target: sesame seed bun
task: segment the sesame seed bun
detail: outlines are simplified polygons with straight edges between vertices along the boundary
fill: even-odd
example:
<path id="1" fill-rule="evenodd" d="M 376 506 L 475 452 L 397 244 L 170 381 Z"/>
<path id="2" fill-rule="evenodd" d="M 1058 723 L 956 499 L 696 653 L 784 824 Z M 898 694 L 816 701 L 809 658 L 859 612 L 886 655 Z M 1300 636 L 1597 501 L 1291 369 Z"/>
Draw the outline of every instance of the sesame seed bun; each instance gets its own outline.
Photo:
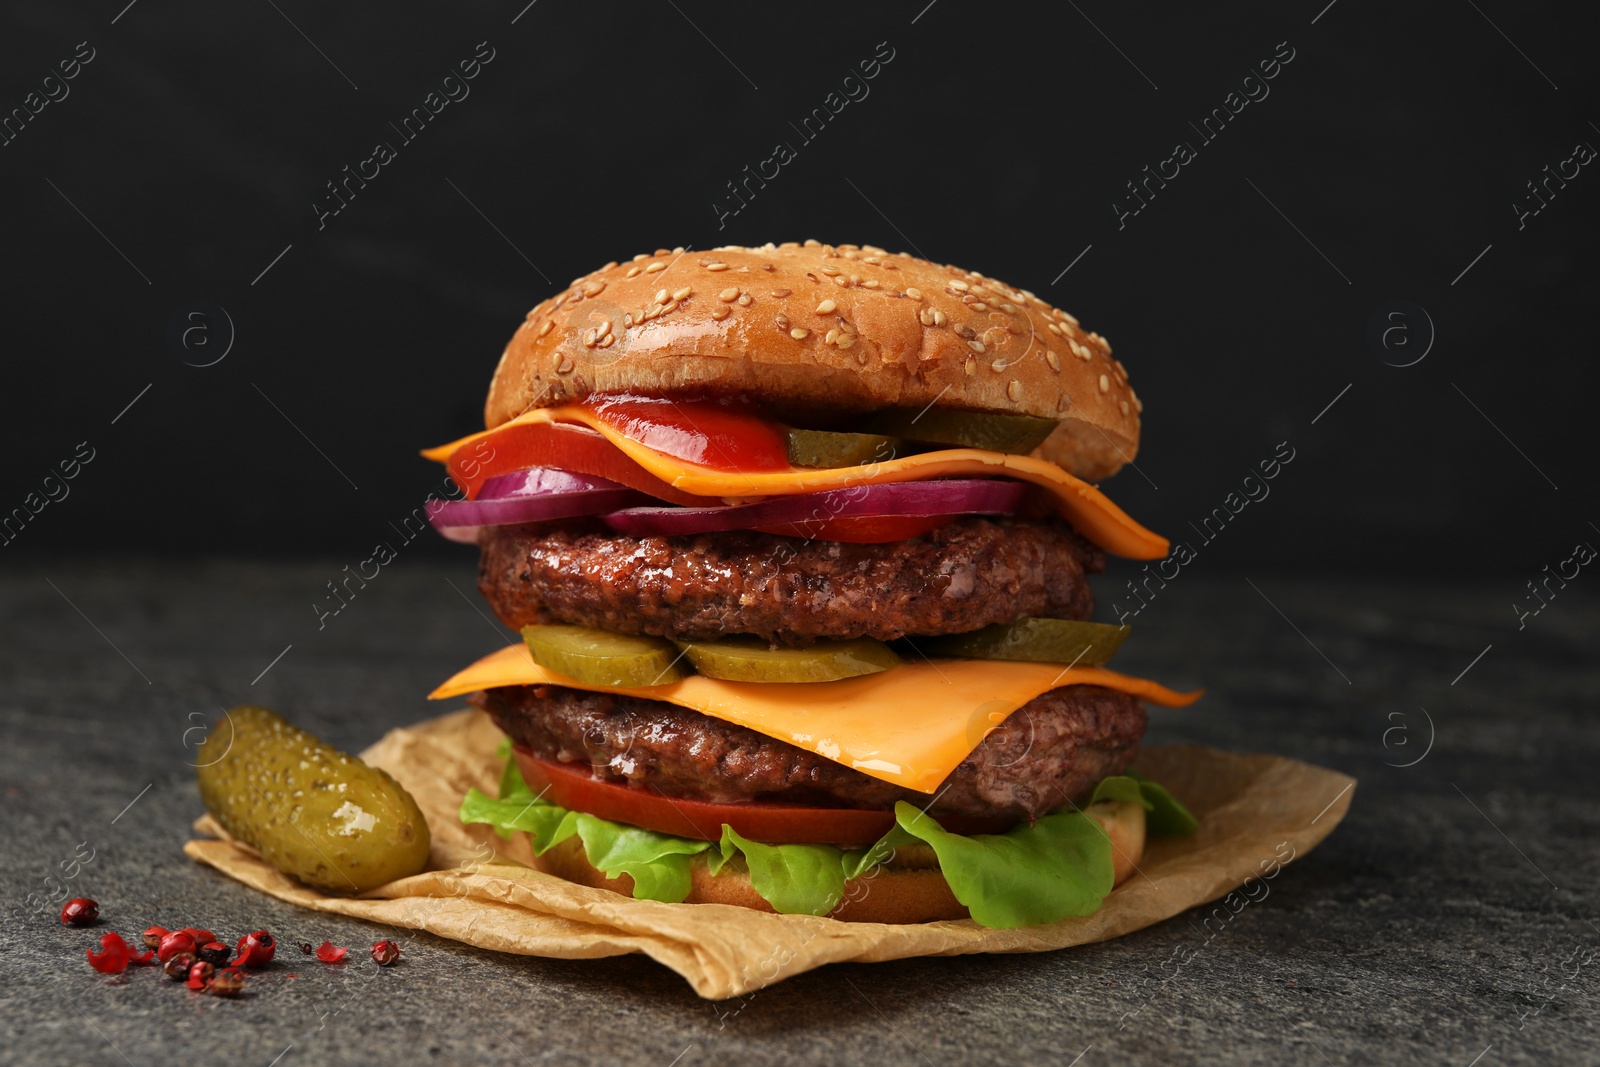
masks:
<path id="1" fill-rule="evenodd" d="M 874 248 L 809 242 L 750 248 L 728 247 L 705 252 L 662 249 L 603 267 L 535 307 L 505 349 L 485 403 L 486 426 L 491 429 L 528 410 L 574 402 L 595 391 L 753 396 L 780 418 L 836 421 L 851 414 L 891 406 L 927 406 L 1021 414 L 1060 420 L 1060 426 L 1035 453 L 1090 481 L 1102 479 L 1133 459 L 1138 447 L 1141 406 L 1103 336 L 1082 330 L 1076 319 L 1032 295 L 980 274 Z"/>
<path id="2" fill-rule="evenodd" d="M 890 862 L 846 883 L 842 901 L 829 917 L 844 921 L 891 923 L 916 923 L 969 917 L 967 909 L 956 900 L 929 846 L 919 845 L 897 850 Z M 1119 885 L 1135 871 L 1143 855 L 1145 839 L 1145 810 L 1141 805 L 1104 800 L 1084 810 L 1108 835 L 1112 845 L 1115 885 Z M 685 903 L 733 905 L 771 913 L 774 909 L 754 889 L 747 874 L 728 866 L 714 876 L 700 856 L 691 865 L 692 887 Z M 548 851 L 536 861 L 541 870 L 573 882 L 632 896 L 633 880 L 626 874 L 611 879 L 587 862 L 581 841 L 575 836 Z"/>

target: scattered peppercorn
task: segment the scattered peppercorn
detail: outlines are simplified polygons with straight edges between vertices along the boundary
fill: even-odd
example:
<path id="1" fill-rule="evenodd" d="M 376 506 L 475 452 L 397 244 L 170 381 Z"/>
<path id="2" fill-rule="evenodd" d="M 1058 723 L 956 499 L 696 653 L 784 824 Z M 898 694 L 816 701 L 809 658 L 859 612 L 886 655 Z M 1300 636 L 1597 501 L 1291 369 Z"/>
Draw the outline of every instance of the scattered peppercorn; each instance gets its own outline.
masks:
<path id="1" fill-rule="evenodd" d="M 342 962 L 347 955 L 348 949 L 343 947 L 336 947 L 329 941 L 325 940 L 315 953 L 319 960 L 328 964 Z"/>
<path id="2" fill-rule="evenodd" d="M 180 954 L 194 955 L 198 947 L 193 937 L 184 931 L 179 930 L 169 933 L 159 941 L 157 952 L 158 957 L 164 965 L 174 956 Z"/>
<path id="3" fill-rule="evenodd" d="M 301 952 L 306 955 L 312 954 L 314 950 L 313 946 L 309 943 L 301 943 L 299 947 Z"/>
<path id="4" fill-rule="evenodd" d="M 206 988 L 207 992 L 213 995 L 228 997 L 236 996 L 243 990 L 245 983 L 245 978 L 242 972 L 233 968 L 228 968 L 217 972 Z"/>
<path id="5" fill-rule="evenodd" d="M 182 981 L 187 978 L 191 969 L 197 961 L 193 954 L 185 952 L 170 957 L 163 964 L 163 970 L 172 980 Z"/>
<path id="6" fill-rule="evenodd" d="M 234 966 L 243 966 L 255 968 L 265 967 L 273 959 L 275 952 L 275 941 L 269 932 L 262 930 L 242 936 L 236 945 L 237 957 L 234 962 Z"/>
<path id="7" fill-rule="evenodd" d="M 190 989 L 203 989 L 212 978 L 215 972 L 214 965 L 204 961 L 197 961 L 191 966 L 186 983 Z"/>
<path id="8" fill-rule="evenodd" d="M 201 945 L 195 953 L 199 959 L 218 967 L 226 966 L 231 953 L 227 946 L 215 941 Z"/>
<path id="9" fill-rule="evenodd" d="M 147 965 L 153 962 L 155 955 L 154 950 L 146 950 L 142 952 L 135 950 L 130 946 L 129 964 Z"/>
<path id="10" fill-rule="evenodd" d="M 395 942 L 385 939 L 374 944 L 371 949 L 371 956 L 376 963 L 381 966 L 388 966 L 396 962 L 400 957 L 400 948 Z"/>
<path id="11" fill-rule="evenodd" d="M 158 949 L 160 942 L 169 932 L 166 928 L 159 926 L 150 926 L 143 932 L 142 939 L 145 946 L 150 949 Z"/>
<path id="12" fill-rule="evenodd" d="M 61 910 L 60 919 L 63 924 L 78 926 L 88 925 L 96 921 L 99 915 L 98 903 L 89 898 L 73 898 L 65 903 Z"/>
<path id="13" fill-rule="evenodd" d="M 206 929 L 191 927 L 184 927 L 181 932 L 188 933 L 196 942 L 198 946 L 219 940 L 212 931 Z"/>
<path id="14" fill-rule="evenodd" d="M 125 970 L 129 961 L 130 952 L 129 947 L 120 935 L 113 932 L 102 935 L 100 939 L 101 950 L 97 953 L 92 948 L 85 951 L 89 963 L 98 972 L 108 974 L 118 974 Z"/>

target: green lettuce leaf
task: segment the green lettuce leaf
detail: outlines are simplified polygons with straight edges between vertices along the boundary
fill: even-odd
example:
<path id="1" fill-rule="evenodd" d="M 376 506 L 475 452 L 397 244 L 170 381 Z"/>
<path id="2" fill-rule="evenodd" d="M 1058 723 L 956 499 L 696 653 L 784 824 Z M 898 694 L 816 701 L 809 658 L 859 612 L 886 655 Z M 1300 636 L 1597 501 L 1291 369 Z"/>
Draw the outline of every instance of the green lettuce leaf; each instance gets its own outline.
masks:
<path id="1" fill-rule="evenodd" d="M 1128 776 L 1138 782 L 1147 808 L 1146 832 L 1155 836 L 1186 836 L 1198 831 L 1199 822 L 1189 810 L 1161 785 L 1130 771 Z"/>
<path id="2" fill-rule="evenodd" d="M 1042 817 L 1031 826 L 1022 825 L 1005 834 L 964 836 L 949 833 L 912 804 L 897 802 L 895 809 L 898 828 L 931 846 L 956 899 L 968 908 L 975 922 L 992 928 L 1011 928 L 1049 923 L 1064 917 L 1094 914 L 1113 887 L 1114 875 L 1110 841 L 1099 825 L 1080 812 L 1062 812 Z"/>
<path id="3" fill-rule="evenodd" d="M 752 886 L 759 895 L 781 913 L 826 915 L 838 905 L 843 896 L 846 877 L 846 854 L 837 847 L 821 844 L 798 844 L 770 845 L 749 841 L 724 824 L 720 850 L 724 862 L 731 861 L 736 851 L 743 855 Z"/>
<path id="4" fill-rule="evenodd" d="M 896 849 L 921 842 L 931 846 L 956 897 L 982 926 L 1008 928 L 1046 923 L 1063 917 L 1093 914 L 1113 885 L 1110 841 L 1094 822 L 1080 812 L 1057 812 L 1004 834 L 965 836 L 949 833 L 911 804 L 896 804 L 896 824 L 871 848 L 845 851 L 829 845 L 801 844 L 771 845 L 750 841 L 725 826 L 720 843 L 686 839 L 609 821 L 548 802 L 529 788 L 507 746 L 501 746 L 506 759 L 496 799 L 470 788 L 458 812 L 462 822 L 490 824 L 503 837 L 527 831 L 537 855 L 577 835 L 590 863 L 609 877 L 629 874 L 637 898 L 679 903 L 689 895 L 693 857 L 702 856 L 714 875 L 731 862 L 748 871 L 753 889 L 779 912 L 822 915 L 831 912 L 842 899 L 846 883 L 888 860 Z M 1198 825 L 1191 814 L 1161 786 L 1132 774 L 1104 779 L 1092 798 L 1141 803 L 1148 810 L 1147 825 L 1151 834 L 1191 834 Z"/>

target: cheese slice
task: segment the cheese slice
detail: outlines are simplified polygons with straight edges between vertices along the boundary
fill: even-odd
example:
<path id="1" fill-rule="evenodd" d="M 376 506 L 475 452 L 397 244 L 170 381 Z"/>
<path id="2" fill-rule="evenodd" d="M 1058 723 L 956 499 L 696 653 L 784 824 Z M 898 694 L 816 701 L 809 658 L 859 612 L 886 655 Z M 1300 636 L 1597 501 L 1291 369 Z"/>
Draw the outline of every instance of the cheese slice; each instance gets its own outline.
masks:
<path id="1" fill-rule="evenodd" d="M 823 491 L 860 485 L 894 483 L 955 476 L 1001 476 L 1029 482 L 1051 493 L 1061 514 L 1091 542 L 1119 556 L 1136 559 L 1159 559 L 1168 555 L 1169 541 L 1137 523 L 1091 484 L 1042 459 L 970 448 L 945 449 L 847 468 L 797 468 L 766 472 L 731 472 L 682 461 L 635 442 L 581 406 L 531 410 L 496 429 L 480 432 L 423 452 L 424 457 L 444 463 L 454 451 L 509 426 L 526 423 L 577 423 L 592 427 L 651 474 L 685 492 L 705 497 L 738 500 Z"/>
<path id="2" fill-rule="evenodd" d="M 942 659 L 908 663 L 880 673 L 821 683 L 759 683 L 722 681 L 696 674 L 661 686 L 625 688 L 586 684 L 536 665 L 523 644 L 515 644 L 485 657 L 435 689 L 429 699 L 441 699 L 501 686 L 546 684 L 669 702 L 738 725 L 817 754 L 878 779 L 924 793 L 932 793 L 968 754 L 1015 710 L 1041 694 L 1059 687 L 1081 684 L 1103 686 L 1165 706 L 1182 708 L 1199 698 L 1201 692 L 1179 693 L 1157 684 L 1098 667 L 971 659 Z"/>

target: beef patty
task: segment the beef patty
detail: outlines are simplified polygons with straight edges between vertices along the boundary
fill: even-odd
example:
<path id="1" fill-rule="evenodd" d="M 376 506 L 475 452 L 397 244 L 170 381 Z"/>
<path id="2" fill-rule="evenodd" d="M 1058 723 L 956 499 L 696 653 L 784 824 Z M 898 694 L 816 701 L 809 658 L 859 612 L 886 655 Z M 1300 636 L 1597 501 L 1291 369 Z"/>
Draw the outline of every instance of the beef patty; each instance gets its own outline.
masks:
<path id="1" fill-rule="evenodd" d="M 479 588 L 501 619 L 514 628 L 541 623 L 567 623 L 626 633 L 696 640 L 751 633 L 778 644 L 802 647 L 819 638 L 876 638 L 961 633 L 1026 615 L 1084 620 L 1094 607 L 1086 575 L 1104 570 L 1105 555 L 1060 521 L 963 517 L 920 537 L 893 543 L 857 544 L 800 539 L 749 531 L 674 537 L 639 537 L 613 533 L 593 522 L 492 527 L 483 536 Z"/>
<path id="2" fill-rule="evenodd" d="M 489 690 L 472 697 L 514 741 L 544 758 L 589 766 L 596 778 L 646 787 L 667 795 L 714 801 L 761 799 L 820 806 L 889 809 L 900 799 L 925 807 L 930 797 L 883 781 L 755 731 L 664 702 L 551 686 L 512 686 Z M 1080 685 L 1052 690 L 1025 704 L 989 734 L 936 789 L 930 813 L 1034 819 L 1071 803 L 1082 803 L 1100 778 L 1123 772 L 1134 760 L 1147 716 L 1135 697 L 1100 687 Z M 987 721 L 975 719 L 974 730 L 983 729 Z"/>

